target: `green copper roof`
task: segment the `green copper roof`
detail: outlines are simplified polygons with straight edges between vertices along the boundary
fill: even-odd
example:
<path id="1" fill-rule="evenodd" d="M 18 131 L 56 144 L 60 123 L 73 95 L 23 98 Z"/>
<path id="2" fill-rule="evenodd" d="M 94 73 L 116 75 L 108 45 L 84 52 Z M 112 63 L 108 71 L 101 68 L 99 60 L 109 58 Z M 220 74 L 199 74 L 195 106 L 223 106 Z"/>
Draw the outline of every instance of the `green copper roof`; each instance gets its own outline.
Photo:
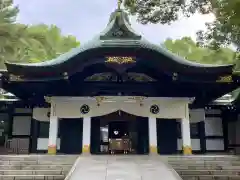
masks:
<path id="1" fill-rule="evenodd" d="M 79 47 L 75 48 L 70 51 L 66 53 L 61 55 L 55 59 L 43 62 L 37 63 L 31 63 L 17 64 L 9 62 L 6 62 L 7 69 L 10 66 L 30 68 L 33 67 L 46 67 L 53 66 L 65 63 L 65 62 L 70 60 L 77 55 L 86 51 L 91 51 L 89 50 L 98 48 L 107 47 L 116 47 L 141 48 L 148 49 L 156 52 L 162 55 L 171 60 L 183 65 L 193 67 L 213 68 L 216 67 L 228 67 L 233 65 L 211 65 L 195 63 L 184 59 L 159 46 L 149 42 L 140 35 L 133 30 L 130 23 L 127 13 L 120 9 L 117 9 L 111 14 L 110 19 L 105 29 L 91 40 L 84 44 Z"/>

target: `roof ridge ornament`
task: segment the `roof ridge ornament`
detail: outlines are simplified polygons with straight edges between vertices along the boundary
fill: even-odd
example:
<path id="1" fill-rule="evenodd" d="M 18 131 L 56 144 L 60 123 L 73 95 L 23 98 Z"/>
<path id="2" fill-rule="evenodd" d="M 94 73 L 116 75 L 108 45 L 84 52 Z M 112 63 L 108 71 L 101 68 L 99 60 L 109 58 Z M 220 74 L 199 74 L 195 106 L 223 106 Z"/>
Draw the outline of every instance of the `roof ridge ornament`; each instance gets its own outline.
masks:
<path id="1" fill-rule="evenodd" d="M 140 35 L 133 30 L 130 23 L 128 15 L 121 7 L 122 7 L 123 0 L 118 0 L 117 3 L 118 6 L 116 10 L 112 13 L 111 14 L 109 22 L 106 28 L 102 33 L 100 36 L 100 40 L 141 40 L 141 35 Z"/>
<path id="2" fill-rule="evenodd" d="M 118 0 L 118 10 L 122 9 L 121 8 L 121 6 L 123 2 L 122 0 Z"/>

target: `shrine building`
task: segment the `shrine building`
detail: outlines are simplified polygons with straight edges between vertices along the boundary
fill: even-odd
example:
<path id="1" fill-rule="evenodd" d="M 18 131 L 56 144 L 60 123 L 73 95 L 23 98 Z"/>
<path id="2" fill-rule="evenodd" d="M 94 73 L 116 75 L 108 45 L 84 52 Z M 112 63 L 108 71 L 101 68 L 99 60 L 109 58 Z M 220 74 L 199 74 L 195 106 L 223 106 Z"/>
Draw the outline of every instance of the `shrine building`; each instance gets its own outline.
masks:
<path id="1" fill-rule="evenodd" d="M 27 139 L 25 143 L 29 153 L 40 153 L 47 152 L 51 154 L 61 153 L 66 154 L 78 154 L 82 153 L 101 154 L 108 154 L 111 141 L 120 142 L 123 137 L 131 141 L 126 152 L 134 154 L 174 154 L 181 153 L 185 154 L 213 152 L 224 152 L 228 150 L 229 138 L 227 127 L 230 118 L 237 122 L 238 116 L 233 106 L 210 104 L 215 100 L 239 87 L 239 76 L 233 73 L 234 65 L 210 65 L 200 64 L 188 61 L 170 52 L 161 46 L 153 44 L 132 29 L 127 13 L 118 8 L 112 13 L 105 29 L 93 39 L 52 60 L 38 63 L 25 64 L 5 62 L 7 70 L 1 72 L 1 85 L 3 89 L 15 95 L 20 101 L 2 104 L 13 104 L 11 113 L 18 117 L 11 116 L 9 126 L 9 139 Z M 28 118 L 24 118 L 19 114 L 25 114 Z M 120 151 L 116 153 L 126 153 Z M 121 150 L 120 146 L 117 150 Z"/>

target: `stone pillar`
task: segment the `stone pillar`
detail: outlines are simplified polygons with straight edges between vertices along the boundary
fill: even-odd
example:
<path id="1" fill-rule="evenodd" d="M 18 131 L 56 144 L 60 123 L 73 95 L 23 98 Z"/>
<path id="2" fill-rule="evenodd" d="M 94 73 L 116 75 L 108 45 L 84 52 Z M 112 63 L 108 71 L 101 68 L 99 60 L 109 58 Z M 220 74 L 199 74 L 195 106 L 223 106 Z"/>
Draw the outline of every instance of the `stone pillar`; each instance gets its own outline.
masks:
<path id="1" fill-rule="evenodd" d="M 91 128 L 91 117 L 84 117 L 83 120 L 83 139 L 82 143 L 83 141 L 82 152 L 84 154 L 90 154 L 90 144 Z"/>
<path id="2" fill-rule="evenodd" d="M 50 154 L 55 155 L 57 151 L 57 143 L 58 127 L 58 117 L 56 116 L 50 116 L 50 120 L 49 133 L 48 150 L 48 154 Z"/>
<path id="3" fill-rule="evenodd" d="M 149 117 L 149 153 L 152 154 L 158 154 L 157 147 L 157 122 L 155 117 Z"/>
<path id="4" fill-rule="evenodd" d="M 191 155 L 192 153 L 191 140 L 190 131 L 190 127 L 189 114 L 187 114 L 186 117 L 181 120 L 181 126 L 182 136 L 183 152 L 184 155 Z"/>

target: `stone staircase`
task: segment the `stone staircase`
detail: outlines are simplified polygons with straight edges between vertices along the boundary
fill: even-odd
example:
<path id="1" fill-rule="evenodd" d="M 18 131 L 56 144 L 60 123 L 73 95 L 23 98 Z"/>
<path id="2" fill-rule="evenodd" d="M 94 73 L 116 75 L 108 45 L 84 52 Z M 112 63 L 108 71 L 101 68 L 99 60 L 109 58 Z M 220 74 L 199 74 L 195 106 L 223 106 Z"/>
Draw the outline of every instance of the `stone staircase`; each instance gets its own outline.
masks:
<path id="1" fill-rule="evenodd" d="M 78 156 L 74 155 L 59 155 L 55 156 L 43 155 L 30 155 L 22 156 L 18 155 L 14 156 L 10 156 L 6 155 L 7 156 L 0 156 L 0 180 L 56 180 L 64 180 L 64 179 L 69 171 L 73 165 Z"/>
<path id="2" fill-rule="evenodd" d="M 184 180 L 240 180 L 240 157 L 238 156 L 170 156 L 168 157 L 163 157 L 163 160 L 169 163 L 182 178 Z"/>
<path id="3" fill-rule="evenodd" d="M 69 171 L 74 163 L 78 157 L 77 155 L 59 155 L 55 156 L 43 155 L 20 155 L 12 156 L 0 156 L 0 180 L 64 180 Z M 162 160 L 170 164 L 181 177 L 185 180 L 240 180 L 240 156 L 158 156 Z"/>

